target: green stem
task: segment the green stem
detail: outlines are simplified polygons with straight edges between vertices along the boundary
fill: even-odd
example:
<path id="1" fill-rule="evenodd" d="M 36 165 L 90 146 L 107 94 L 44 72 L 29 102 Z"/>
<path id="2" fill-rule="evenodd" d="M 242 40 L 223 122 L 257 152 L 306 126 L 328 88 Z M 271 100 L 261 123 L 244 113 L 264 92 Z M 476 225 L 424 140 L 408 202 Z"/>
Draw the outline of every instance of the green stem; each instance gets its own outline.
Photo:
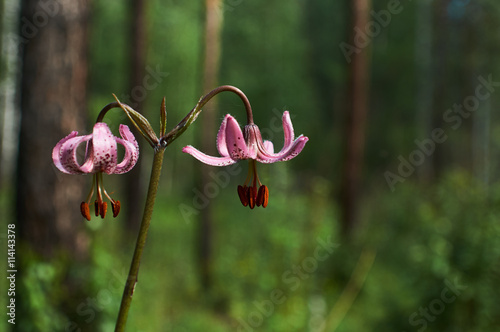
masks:
<path id="1" fill-rule="evenodd" d="M 253 115 L 250 103 L 248 99 L 244 93 L 239 89 L 233 86 L 225 85 L 217 88 L 211 91 L 200 99 L 197 104 L 169 133 L 161 135 L 159 144 L 161 147 L 165 147 L 170 144 L 184 132 L 196 119 L 201 111 L 203 106 L 209 102 L 213 97 L 222 92 L 227 91 L 232 92 L 238 95 L 244 104 L 247 115 L 247 124 L 253 124 Z"/>
<path id="2" fill-rule="evenodd" d="M 120 332 L 124 331 L 135 287 L 138 280 L 138 273 L 141 259 L 147 236 L 148 230 L 150 225 L 159 182 L 165 149 L 161 148 L 155 150 L 151 176 L 142 220 L 130 269 L 124 290 L 115 330 L 115 332 Z"/>
<path id="3" fill-rule="evenodd" d="M 322 327 L 321 332 L 334 332 L 338 327 L 349 310 L 352 306 L 366 279 L 370 270 L 372 267 L 376 256 L 376 252 L 370 249 L 364 249 L 348 282 L 344 290 L 328 315 Z"/>
<path id="4" fill-rule="evenodd" d="M 220 86 L 211 91 L 202 98 L 199 102 L 200 108 L 206 104 L 212 98 L 216 95 L 220 93 L 225 91 L 229 91 L 234 93 L 238 95 L 244 104 L 247 114 L 247 124 L 253 124 L 253 115 L 250 103 L 248 99 L 244 93 L 239 89 L 233 86 L 227 85 L 223 85 L 225 86 Z"/>

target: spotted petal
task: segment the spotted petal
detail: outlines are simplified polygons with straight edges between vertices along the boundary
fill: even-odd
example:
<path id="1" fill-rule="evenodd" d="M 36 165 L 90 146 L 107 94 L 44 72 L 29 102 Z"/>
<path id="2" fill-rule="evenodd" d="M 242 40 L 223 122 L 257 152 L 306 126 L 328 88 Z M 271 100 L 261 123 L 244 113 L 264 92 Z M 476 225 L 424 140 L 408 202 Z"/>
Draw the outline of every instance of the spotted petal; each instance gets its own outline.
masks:
<path id="1" fill-rule="evenodd" d="M 123 139 L 116 138 L 117 143 L 122 144 L 125 150 L 125 154 L 123 160 L 116 167 L 113 174 L 121 174 L 125 173 L 129 171 L 134 167 L 137 162 L 139 155 L 139 146 L 134 136 L 130 130 L 128 126 L 121 124 L 119 128 L 120 134 Z"/>
<path id="2" fill-rule="evenodd" d="M 219 154 L 223 157 L 225 157 L 229 156 L 229 155 L 226 142 L 226 128 L 227 122 L 229 117 L 231 117 L 228 113 L 224 118 L 219 129 L 217 136 L 217 141 L 216 143 Z"/>
<path id="3" fill-rule="evenodd" d="M 284 145 L 281 151 L 279 152 L 282 152 L 290 148 L 293 142 L 294 138 L 294 131 L 290 116 L 288 111 L 283 112 L 282 121 L 284 133 Z"/>
<path id="4" fill-rule="evenodd" d="M 94 125 L 92 142 L 94 151 L 93 150 L 94 170 L 104 172 L 108 174 L 113 174 L 117 164 L 117 144 L 116 139 L 109 128 L 104 122 L 99 122 Z"/>
<path id="5" fill-rule="evenodd" d="M 227 120 L 226 127 L 226 142 L 227 148 L 229 155 L 233 160 L 255 159 L 256 150 L 253 154 L 251 152 L 247 144 L 248 144 L 238 123 L 231 115 L 226 116 Z"/>
<path id="6" fill-rule="evenodd" d="M 298 155 L 302 150 L 309 138 L 301 135 L 296 140 L 292 142 L 292 145 L 288 149 L 280 151 L 279 153 L 271 153 L 265 149 L 263 145 L 260 150 L 259 148 L 259 153 L 256 160 L 262 163 L 272 163 L 282 161 L 286 161 L 291 159 Z"/>
<path id="7" fill-rule="evenodd" d="M 120 125 L 120 133 L 122 138 L 114 137 L 106 123 L 99 122 L 95 124 L 91 135 L 78 136 L 76 130 L 58 142 L 54 148 L 52 154 L 53 161 L 56 167 L 63 172 L 69 174 L 84 174 L 102 172 L 119 174 L 127 172 L 135 165 L 138 159 L 139 151 L 139 147 L 137 142 L 128 127 L 124 125 Z M 85 157 L 82 165 L 80 165 L 77 159 L 77 153 L 79 145 L 84 142 L 87 142 Z M 125 150 L 125 154 L 121 163 L 117 165 L 117 144 L 123 145 Z"/>
<path id="8" fill-rule="evenodd" d="M 191 146 L 184 147 L 182 151 L 190 154 L 197 159 L 206 164 L 214 166 L 224 166 L 232 164 L 240 160 L 253 159 L 262 163 L 271 163 L 290 160 L 300 153 L 309 139 L 301 135 L 294 140 L 294 131 L 289 112 L 285 110 L 282 119 L 284 134 L 284 146 L 278 153 L 274 153 L 274 147 L 271 141 L 264 140 L 263 142 L 259 128 L 253 123 L 246 125 L 243 133 L 237 121 L 230 114 L 226 115 L 219 129 L 217 137 L 217 149 L 222 157 L 217 157 L 209 156 Z"/>
<path id="9" fill-rule="evenodd" d="M 90 173 L 93 168 L 93 162 L 92 158 L 86 157 L 83 165 L 79 165 L 77 159 L 77 149 L 80 144 L 84 142 L 88 142 L 92 139 L 92 135 L 77 136 L 78 132 L 74 131 L 73 132 L 58 142 L 54 148 L 52 154 L 53 161 L 56 167 L 62 172 L 68 174 L 79 174 Z"/>
<path id="10" fill-rule="evenodd" d="M 294 140 L 294 131 L 290 116 L 288 111 L 285 111 L 282 118 L 284 134 L 284 145 L 280 152 L 276 153 L 273 152 L 274 149 L 272 143 L 268 141 L 257 140 L 259 147 L 259 151 L 256 160 L 262 163 L 272 163 L 280 161 L 286 161 L 292 159 L 300 153 L 308 140 L 308 138 L 301 135 Z"/>
<path id="11" fill-rule="evenodd" d="M 59 141 L 53 149 L 52 154 L 52 158 L 55 165 L 60 171 L 69 174 L 70 172 L 71 171 L 67 170 L 61 159 L 62 159 L 62 153 L 61 148 L 64 143 L 73 138 L 77 136 L 78 132 L 74 131 Z"/>
<path id="12" fill-rule="evenodd" d="M 227 166 L 236 163 L 236 161 L 232 159 L 228 156 L 224 157 L 218 157 L 210 156 L 202 152 L 190 145 L 188 146 L 183 147 L 182 152 L 187 153 L 191 155 L 200 161 L 206 164 L 213 166 Z"/>

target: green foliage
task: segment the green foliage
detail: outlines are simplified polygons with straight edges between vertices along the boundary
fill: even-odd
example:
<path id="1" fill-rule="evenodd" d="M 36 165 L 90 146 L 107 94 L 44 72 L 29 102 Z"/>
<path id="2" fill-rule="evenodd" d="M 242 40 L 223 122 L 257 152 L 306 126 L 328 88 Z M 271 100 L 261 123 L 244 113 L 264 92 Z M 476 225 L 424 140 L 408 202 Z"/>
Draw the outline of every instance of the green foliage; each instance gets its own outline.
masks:
<path id="1" fill-rule="evenodd" d="M 361 277 L 353 274 L 363 251 L 370 250 L 376 255 L 373 265 L 368 267 L 365 281 L 336 331 L 382 330 L 415 331 L 425 326 L 427 331 L 454 331 L 459 327 L 469 331 L 491 331 L 497 326 L 500 309 L 496 300 L 499 294 L 496 289 L 500 276 L 500 228 L 497 222 L 500 215 L 500 186 L 484 187 L 464 171 L 451 172 L 437 184 L 427 187 L 407 182 L 394 193 L 373 196 L 365 201 L 363 212 L 366 216 L 355 238 L 347 241 L 338 234 L 336 211 L 327 198 L 329 186 L 321 178 L 305 193 L 293 192 L 293 180 L 287 176 L 288 168 L 264 169 L 263 177 L 279 180 L 271 188 L 270 205 L 265 209 L 249 210 L 239 206 L 235 188 L 239 180 L 235 179 L 210 202 L 215 207 L 214 243 L 212 264 L 213 288 L 210 294 L 205 294 L 199 285 L 196 252 L 196 221 L 184 220 L 179 208 L 180 203 L 190 203 L 189 199 L 162 194 L 158 202 L 129 320 L 129 328 L 138 331 L 162 330 L 173 331 L 234 331 L 245 326 L 264 331 L 302 331 L 310 326 L 318 332 L 342 297 L 351 279 Z M 98 244 L 94 253 L 97 265 L 93 271 L 97 289 L 108 289 L 111 278 L 117 280 L 112 293 L 113 299 L 100 314 L 104 326 L 112 326 L 118 305 L 120 277 L 125 278 L 131 245 L 119 253 L 116 249 L 120 225 L 105 221 L 106 225 L 94 234 Z M 335 247 L 324 261 L 316 260 L 316 265 L 307 257 L 312 257 L 321 240 L 334 242 Z M 441 300 L 443 292 L 451 284 L 457 287 L 458 293 L 445 292 L 445 299 L 453 297 L 449 304 Z M 432 320 L 421 314 L 426 307 Z M 444 304 L 442 311 L 439 302 Z"/>
<path id="2" fill-rule="evenodd" d="M 270 300 L 272 291 L 279 289 L 284 293 L 278 297 L 286 300 L 273 308 L 273 314 L 263 319 L 262 328 L 281 330 L 307 325 L 308 319 L 307 309 L 302 315 L 298 308 L 307 308 L 309 297 L 322 292 L 315 283 L 320 280 L 315 273 L 306 273 L 303 281 L 294 271 L 294 267 L 301 264 L 305 258 L 313 256 L 319 240 L 335 241 L 334 224 L 326 221 L 332 219 L 332 211 L 327 206 L 314 202 L 314 198 L 321 200 L 321 184 L 312 193 L 311 199 L 298 193 L 285 195 L 278 183 L 272 194 L 273 205 L 265 209 L 251 211 L 239 205 L 236 193 L 236 184 L 232 184 L 211 201 L 217 213 L 215 217 L 214 242 L 212 266 L 214 289 L 210 294 L 204 294 L 199 286 L 196 253 L 196 222 L 183 219 L 178 204 L 191 201 L 163 194 L 159 198 L 148 240 L 148 245 L 143 262 L 129 320 L 129 329 L 140 330 L 142 326 L 148 326 L 148 330 L 198 331 L 204 326 L 214 331 L 233 331 L 240 321 L 248 319 L 248 314 L 257 310 L 255 304 Z M 95 268 L 104 272 L 94 274 L 98 280 L 110 274 L 110 270 L 121 271 L 128 262 L 128 253 L 113 254 L 114 260 L 110 259 L 110 252 L 116 252 L 116 244 L 110 234 L 118 231 L 111 224 L 94 234 L 98 242 L 95 253 L 97 262 L 104 262 Z M 317 262 L 319 271 L 326 269 L 327 259 L 325 263 Z M 317 206 L 313 213 L 305 207 L 310 203 Z M 274 171 L 286 178 L 286 168 Z M 303 208 L 292 211 L 288 207 L 288 203 Z"/>
<path id="3" fill-rule="evenodd" d="M 377 260 L 366 286 L 366 302 L 384 304 L 383 308 L 368 311 L 367 321 L 373 319 L 376 326 L 410 330 L 422 328 L 425 324 L 416 322 L 423 317 L 418 310 L 441 298 L 443 289 L 447 287 L 447 281 L 463 285 L 464 289 L 452 303 L 446 304 L 444 311 L 437 315 L 430 314 L 434 321 L 425 320 L 429 331 L 453 331 L 459 326 L 468 331 L 493 331 L 498 324 L 499 305 L 493 304 L 498 294 L 495 286 L 499 280 L 498 267 L 500 244 L 500 228 L 497 223 L 499 216 L 498 186 L 487 188 L 463 171 L 450 172 L 437 186 L 425 188 L 406 183 L 394 194 L 385 195 L 368 209 L 374 213 L 360 238 L 377 248 Z M 418 318 L 411 320 L 411 315 L 416 312 Z M 436 305 L 434 312 L 441 311 Z"/>
<path id="4" fill-rule="evenodd" d="M 56 265 L 42 262 L 36 262 L 33 260 L 26 270 L 26 275 L 24 276 L 23 283 L 20 288 L 27 296 L 21 300 L 29 304 L 29 310 L 31 315 L 30 319 L 16 319 L 21 329 L 45 331 L 46 330 L 62 330 L 64 325 L 64 317 L 56 308 L 56 304 L 60 298 L 57 294 L 51 292 L 58 289 L 54 286 L 57 285 L 57 278 Z"/>
<path id="5" fill-rule="evenodd" d="M 167 150 L 162 181 L 128 322 L 129 331 L 295 331 L 321 331 L 345 309 L 346 315 L 340 318 L 336 332 L 367 331 L 496 331 L 500 325 L 499 285 L 500 277 L 500 190 L 498 170 L 500 139 L 497 93 L 487 100 L 488 105 L 468 117 L 422 165 L 436 170 L 431 182 L 413 173 L 391 193 L 380 179 L 389 165 L 394 172 L 398 154 L 407 157 L 422 134 L 442 125 L 442 113 L 474 92 L 477 76 L 492 73 L 495 81 L 499 81 L 495 56 L 498 52 L 497 34 L 499 4 L 494 0 L 469 1 L 470 14 L 451 18 L 436 0 L 431 6 L 432 22 L 430 77 L 422 82 L 417 64 L 419 31 L 416 2 L 405 2 L 403 11 L 367 45 L 372 55 L 370 108 L 364 169 L 365 177 L 360 207 L 361 220 L 351 238 L 340 234 L 337 193 L 342 155 L 348 65 L 338 46 L 351 32 L 348 1 L 279 2 L 259 0 L 255 1 L 224 1 L 220 83 L 236 85 L 248 95 L 255 113 L 255 121 L 277 149 L 283 141 L 279 114 L 290 109 L 296 132 L 311 138 L 303 153 L 290 163 L 259 165 L 260 178 L 270 189 L 270 203 L 266 209 L 243 209 L 236 194 L 236 186 L 244 181 L 247 166 L 242 162 L 239 170 L 208 202 L 213 210 L 212 287 L 208 293 L 200 286 L 198 253 L 198 222 L 203 209 L 196 206 L 196 195 L 205 189 L 193 184 L 199 170 L 191 158 L 179 152 L 182 146 L 196 142 L 196 134 L 203 122 L 199 120 Z M 54 331 L 63 329 L 69 318 L 55 309 L 55 304 L 65 294 L 57 285 L 66 273 L 77 274 L 88 282 L 88 293 L 75 295 L 67 311 L 76 316 L 81 330 L 109 331 L 113 329 L 133 250 L 133 239 L 129 239 L 123 218 L 129 207 L 123 205 L 120 218 L 94 219 L 87 224 L 92 239 L 91 266 L 65 268 L 69 259 L 64 255 L 45 262 L 36 260 L 23 270 L 25 280 L 20 298 L 30 309 L 33 316 L 19 321 L 26 330 Z M 177 124 L 207 91 L 201 91 L 204 11 L 203 1 L 152 1 L 147 5 L 147 66 L 162 73 L 145 97 L 142 112 L 158 133 L 161 99 L 166 95 L 167 131 Z M 129 16 L 126 2 L 114 1 L 93 1 L 90 58 L 90 123 L 115 94 L 124 102 L 134 102 L 129 84 Z M 483 139 L 485 167 L 479 170 L 471 156 L 472 143 L 483 130 L 475 128 L 480 117 L 485 117 L 489 136 Z M 220 96 L 218 116 L 230 113 L 243 123 L 243 105 L 231 94 Z M 425 126 L 419 120 L 419 89 L 432 83 L 432 96 Z M 366 266 L 366 276 L 353 273 L 366 252 L 375 254 L 375 261 Z M 324 241 L 336 244 L 323 260 L 314 257 L 317 249 Z M 2 221 L 10 204 L 10 192 L 2 187 L 0 204 Z M 110 176 L 118 199 L 124 200 L 117 177 Z M 109 116 L 113 125 L 128 121 L 124 113 Z M 148 172 L 150 152 L 145 144 L 141 154 Z M 373 1 L 374 11 L 386 9 L 387 1 Z M 450 290 L 450 283 L 462 286 L 455 294 Z M 485 174 L 479 182 L 474 174 Z M 464 169 L 452 170 L 457 163 Z"/>

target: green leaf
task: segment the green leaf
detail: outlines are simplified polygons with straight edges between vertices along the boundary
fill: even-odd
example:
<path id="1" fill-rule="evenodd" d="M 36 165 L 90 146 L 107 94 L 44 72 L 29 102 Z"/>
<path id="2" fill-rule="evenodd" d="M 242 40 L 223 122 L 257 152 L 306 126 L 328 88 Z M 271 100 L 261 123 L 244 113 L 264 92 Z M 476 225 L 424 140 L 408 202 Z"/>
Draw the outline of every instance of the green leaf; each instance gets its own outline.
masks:
<path id="1" fill-rule="evenodd" d="M 157 147 L 159 140 L 154 131 L 148 120 L 141 114 L 129 106 L 120 102 L 114 93 L 113 95 L 120 106 L 129 118 L 130 120 L 145 139 L 149 142 L 152 147 Z"/>
<path id="2" fill-rule="evenodd" d="M 166 99 L 165 96 L 162 100 L 161 108 L 160 113 L 161 118 L 160 119 L 160 136 L 162 137 L 165 135 L 166 131 L 167 118 L 166 109 Z"/>

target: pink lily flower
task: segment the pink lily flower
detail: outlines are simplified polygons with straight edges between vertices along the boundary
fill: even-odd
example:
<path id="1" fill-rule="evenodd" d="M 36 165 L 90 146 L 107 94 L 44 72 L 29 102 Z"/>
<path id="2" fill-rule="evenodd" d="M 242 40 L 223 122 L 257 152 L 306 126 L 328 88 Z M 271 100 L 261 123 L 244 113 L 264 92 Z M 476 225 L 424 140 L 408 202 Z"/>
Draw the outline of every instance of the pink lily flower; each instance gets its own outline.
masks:
<path id="1" fill-rule="evenodd" d="M 54 148 L 52 154 L 53 161 L 55 165 L 61 172 L 69 174 L 94 174 L 92 187 L 86 201 L 81 203 L 81 213 L 88 220 L 90 220 L 89 204 L 91 198 L 93 197 L 94 189 L 97 188 L 97 198 L 95 201 L 95 215 L 104 218 L 107 210 L 107 203 L 103 201 L 102 197 L 103 193 L 110 200 L 114 218 L 118 215 L 120 208 L 120 202 L 111 198 L 106 191 L 102 183 L 102 173 L 111 174 L 120 174 L 128 172 L 134 167 L 137 162 L 139 154 L 139 146 L 134 136 L 127 125 L 120 125 L 119 130 L 122 138 L 114 137 L 107 124 L 98 121 L 94 126 L 93 133 L 89 135 L 77 136 L 78 132 L 74 131 L 70 134 L 58 142 Z M 80 164 L 77 159 L 77 149 L 82 142 L 86 142 L 86 152 L 83 162 Z M 125 151 L 123 159 L 119 164 L 117 160 L 117 145 L 120 144 L 124 147 Z"/>
<path id="2" fill-rule="evenodd" d="M 267 140 L 263 140 L 258 126 L 252 122 L 246 125 L 243 132 L 235 118 L 228 114 L 225 117 L 218 132 L 216 145 L 221 157 L 216 157 L 207 155 L 191 146 L 184 147 L 182 151 L 191 155 L 203 163 L 214 166 L 225 166 L 233 164 L 241 160 L 250 160 L 249 172 L 243 186 L 238 186 L 238 193 L 241 201 L 244 206 L 249 206 L 253 209 L 255 205 L 266 207 L 268 203 L 269 191 L 267 186 L 263 185 L 258 177 L 256 167 L 256 161 L 262 163 L 271 163 L 290 160 L 300 153 L 308 140 L 308 137 L 301 135 L 294 140 L 294 132 L 289 112 L 285 111 L 282 118 L 284 133 L 284 146 L 278 153 L 274 153 L 273 143 Z M 250 182 L 251 180 L 251 185 L 247 186 Z M 259 186 L 257 189 L 257 182 Z"/>

